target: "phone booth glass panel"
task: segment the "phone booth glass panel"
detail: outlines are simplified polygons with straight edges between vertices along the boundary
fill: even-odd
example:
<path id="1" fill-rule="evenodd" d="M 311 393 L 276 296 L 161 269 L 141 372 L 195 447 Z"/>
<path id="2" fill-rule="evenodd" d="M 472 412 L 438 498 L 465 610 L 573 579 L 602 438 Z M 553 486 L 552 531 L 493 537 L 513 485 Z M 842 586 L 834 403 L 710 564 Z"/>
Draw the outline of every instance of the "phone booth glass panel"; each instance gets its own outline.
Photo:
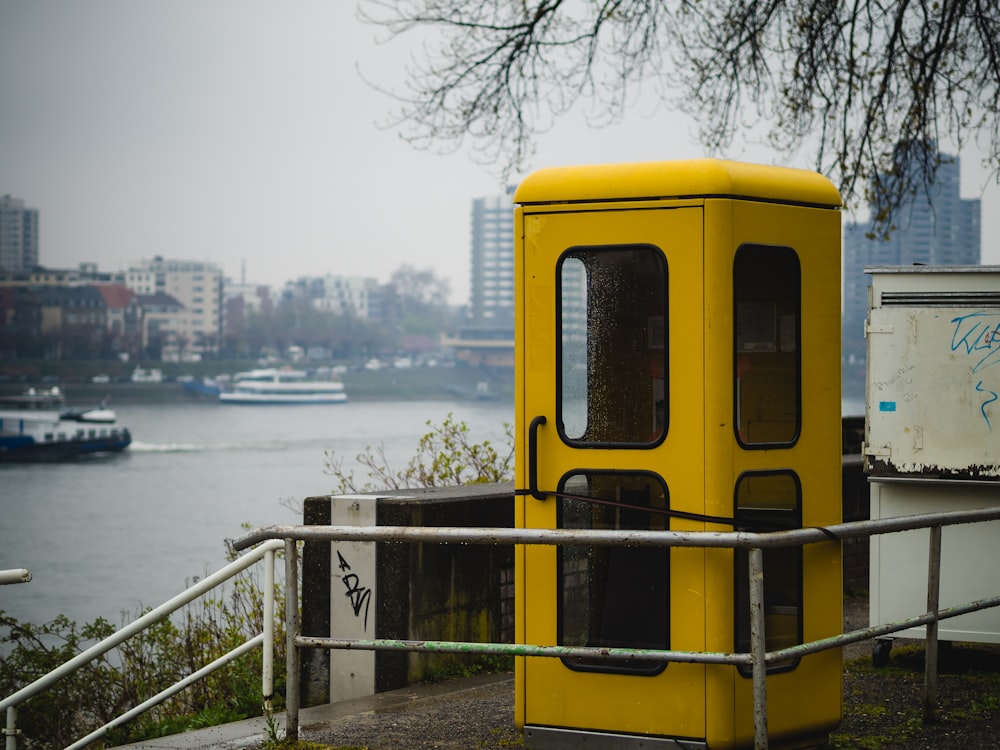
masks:
<path id="1" fill-rule="evenodd" d="M 663 438 L 666 426 L 664 383 L 665 363 L 665 325 L 667 277 L 664 255 L 655 247 L 599 247 L 568 250 L 559 263 L 560 328 L 560 368 L 558 374 L 561 396 L 557 418 L 564 440 L 581 445 L 654 443 Z"/>
<path id="2" fill-rule="evenodd" d="M 666 549 L 567 545 L 558 549 L 560 591 L 559 610 L 559 645 L 661 649 L 669 648 L 668 594 L 669 580 L 669 556 Z M 559 503 L 559 527 L 569 529 L 665 529 L 665 512 L 668 505 L 666 488 L 659 477 L 651 474 L 601 473 L 572 473 L 562 482 Z M 656 675 L 665 667 L 664 663 L 626 660 L 589 660 L 577 658 L 563 660 L 571 669 Z"/>
<path id="3" fill-rule="evenodd" d="M 743 246 L 737 250 L 734 265 L 734 291 L 736 311 L 735 359 L 737 371 L 735 398 L 737 434 L 740 443 L 745 446 L 762 446 L 794 443 L 799 431 L 800 373 L 798 357 L 800 290 L 800 269 L 797 255 L 791 248 L 777 247 Z"/>
<path id="4" fill-rule="evenodd" d="M 739 477 L 736 492 L 736 529 L 759 532 L 787 530 L 801 527 L 801 489 L 797 476 L 792 472 L 747 472 Z M 764 549 L 765 607 L 765 638 L 767 651 L 785 648 L 801 643 L 802 553 L 799 547 Z M 749 585 L 749 553 L 740 549 L 736 554 L 734 586 L 736 590 L 736 652 L 750 652 Z M 770 673 L 794 668 L 798 660 L 780 662 L 769 667 Z M 750 676 L 750 667 L 740 667 L 741 675 Z"/>

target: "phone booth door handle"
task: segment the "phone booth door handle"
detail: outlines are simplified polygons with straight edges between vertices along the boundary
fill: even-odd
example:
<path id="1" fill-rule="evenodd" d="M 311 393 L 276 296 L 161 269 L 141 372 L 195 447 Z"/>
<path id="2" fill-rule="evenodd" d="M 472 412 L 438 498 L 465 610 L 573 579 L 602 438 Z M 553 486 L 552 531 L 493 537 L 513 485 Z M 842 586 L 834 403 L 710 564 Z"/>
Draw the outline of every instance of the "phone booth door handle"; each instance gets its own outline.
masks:
<path id="1" fill-rule="evenodd" d="M 528 445 L 528 474 L 529 490 L 532 497 L 538 500 L 543 500 L 547 498 L 546 494 L 538 490 L 537 474 L 538 466 L 537 449 L 538 451 L 538 429 L 547 422 L 546 417 L 539 415 L 532 419 L 529 426 Z"/>

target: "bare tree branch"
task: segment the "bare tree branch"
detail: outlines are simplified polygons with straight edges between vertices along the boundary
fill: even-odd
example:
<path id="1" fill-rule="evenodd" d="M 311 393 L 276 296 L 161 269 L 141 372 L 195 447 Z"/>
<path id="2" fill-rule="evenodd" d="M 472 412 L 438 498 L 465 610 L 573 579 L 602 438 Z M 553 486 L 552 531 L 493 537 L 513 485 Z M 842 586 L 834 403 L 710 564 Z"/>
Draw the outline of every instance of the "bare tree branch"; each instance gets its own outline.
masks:
<path id="1" fill-rule="evenodd" d="M 458 146 L 469 139 L 480 158 L 507 174 L 525 167 L 532 154 L 532 139 L 577 105 L 585 103 L 592 123 L 603 126 L 618 120 L 630 104 L 630 92 L 642 83 L 656 83 L 663 102 L 691 113 L 698 124 L 702 144 L 717 154 L 763 127 L 769 145 L 782 155 L 811 148 L 816 169 L 834 179 L 849 204 L 871 203 L 881 233 L 891 229 L 893 211 L 918 191 L 931 191 L 938 166 L 937 143 L 947 137 L 959 147 L 973 139 L 985 152 L 995 176 L 1000 165 L 1000 4 L 990 0 L 591 0 L 362 0 L 362 17 L 395 36 L 419 30 L 433 40 L 405 72 L 405 89 L 395 92 L 401 106 L 392 123 L 418 147 Z"/>

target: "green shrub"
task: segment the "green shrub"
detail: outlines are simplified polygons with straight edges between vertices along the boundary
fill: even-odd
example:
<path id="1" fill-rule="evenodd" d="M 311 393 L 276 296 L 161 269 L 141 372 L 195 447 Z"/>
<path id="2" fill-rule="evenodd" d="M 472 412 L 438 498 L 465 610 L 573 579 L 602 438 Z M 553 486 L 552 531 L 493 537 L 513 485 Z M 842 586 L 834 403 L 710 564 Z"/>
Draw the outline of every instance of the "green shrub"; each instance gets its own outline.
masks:
<path id="1" fill-rule="evenodd" d="M 505 445 L 498 446 L 488 440 L 473 442 L 468 425 L 464 422 L 457 421 L 450 412 L 441 425 L 435 425 L 429 419 L 426 424 L 431 429 L 418 442 L 415 454 L 404 469 L 393 469 L 389 464 L 382 445 L 375 448 L 369 446 L 354 459 L 367 469 L 368 482 L 356 481 L 353 471 L 344 469 L 343 459 L 332 450 L 325 453 L 325 473 L 335 478 L 337 482 L 331 494 L 348 494 L 393 489 L 454 486 L 464 484 L 501 482 L 512 478 L 514 453 L 512 424 L 504 423 Z"/>

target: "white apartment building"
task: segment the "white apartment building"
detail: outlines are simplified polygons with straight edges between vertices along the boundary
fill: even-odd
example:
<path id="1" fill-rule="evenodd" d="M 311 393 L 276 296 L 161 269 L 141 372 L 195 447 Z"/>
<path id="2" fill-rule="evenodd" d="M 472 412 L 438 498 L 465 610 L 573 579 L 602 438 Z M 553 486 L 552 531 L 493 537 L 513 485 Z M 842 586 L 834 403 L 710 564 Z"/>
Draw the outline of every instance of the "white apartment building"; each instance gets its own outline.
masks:
<path id="1" fill-rule="evenodd" d="M 150 260 L 142 261 L 125 272 L 125 285 L 138 294 L 151 295 L 160 293 L 170 295 L 183 305 L 183 309 L 172 315 L 169 324 L 174 344 L 183 350 L 199 353 L 216 351 L 221 340 L 223 319 L 222 290 L 223 275 L 221 269 L 214 264 L 198 261 L 165 259 L 160 255 Z"/>
<path id="2" fill-rule="evenodd" d="M 327 274 L 323 276 L 301 278 L 295 282 L 291 282 L 285 287 L 294 293 L 307 296 L 314 309 L 339 315 L 349 315 L 356 318 L 365 319 L 372 317 L 372 304 L 374 292 L 379 283 L 373 278 Z"/>

